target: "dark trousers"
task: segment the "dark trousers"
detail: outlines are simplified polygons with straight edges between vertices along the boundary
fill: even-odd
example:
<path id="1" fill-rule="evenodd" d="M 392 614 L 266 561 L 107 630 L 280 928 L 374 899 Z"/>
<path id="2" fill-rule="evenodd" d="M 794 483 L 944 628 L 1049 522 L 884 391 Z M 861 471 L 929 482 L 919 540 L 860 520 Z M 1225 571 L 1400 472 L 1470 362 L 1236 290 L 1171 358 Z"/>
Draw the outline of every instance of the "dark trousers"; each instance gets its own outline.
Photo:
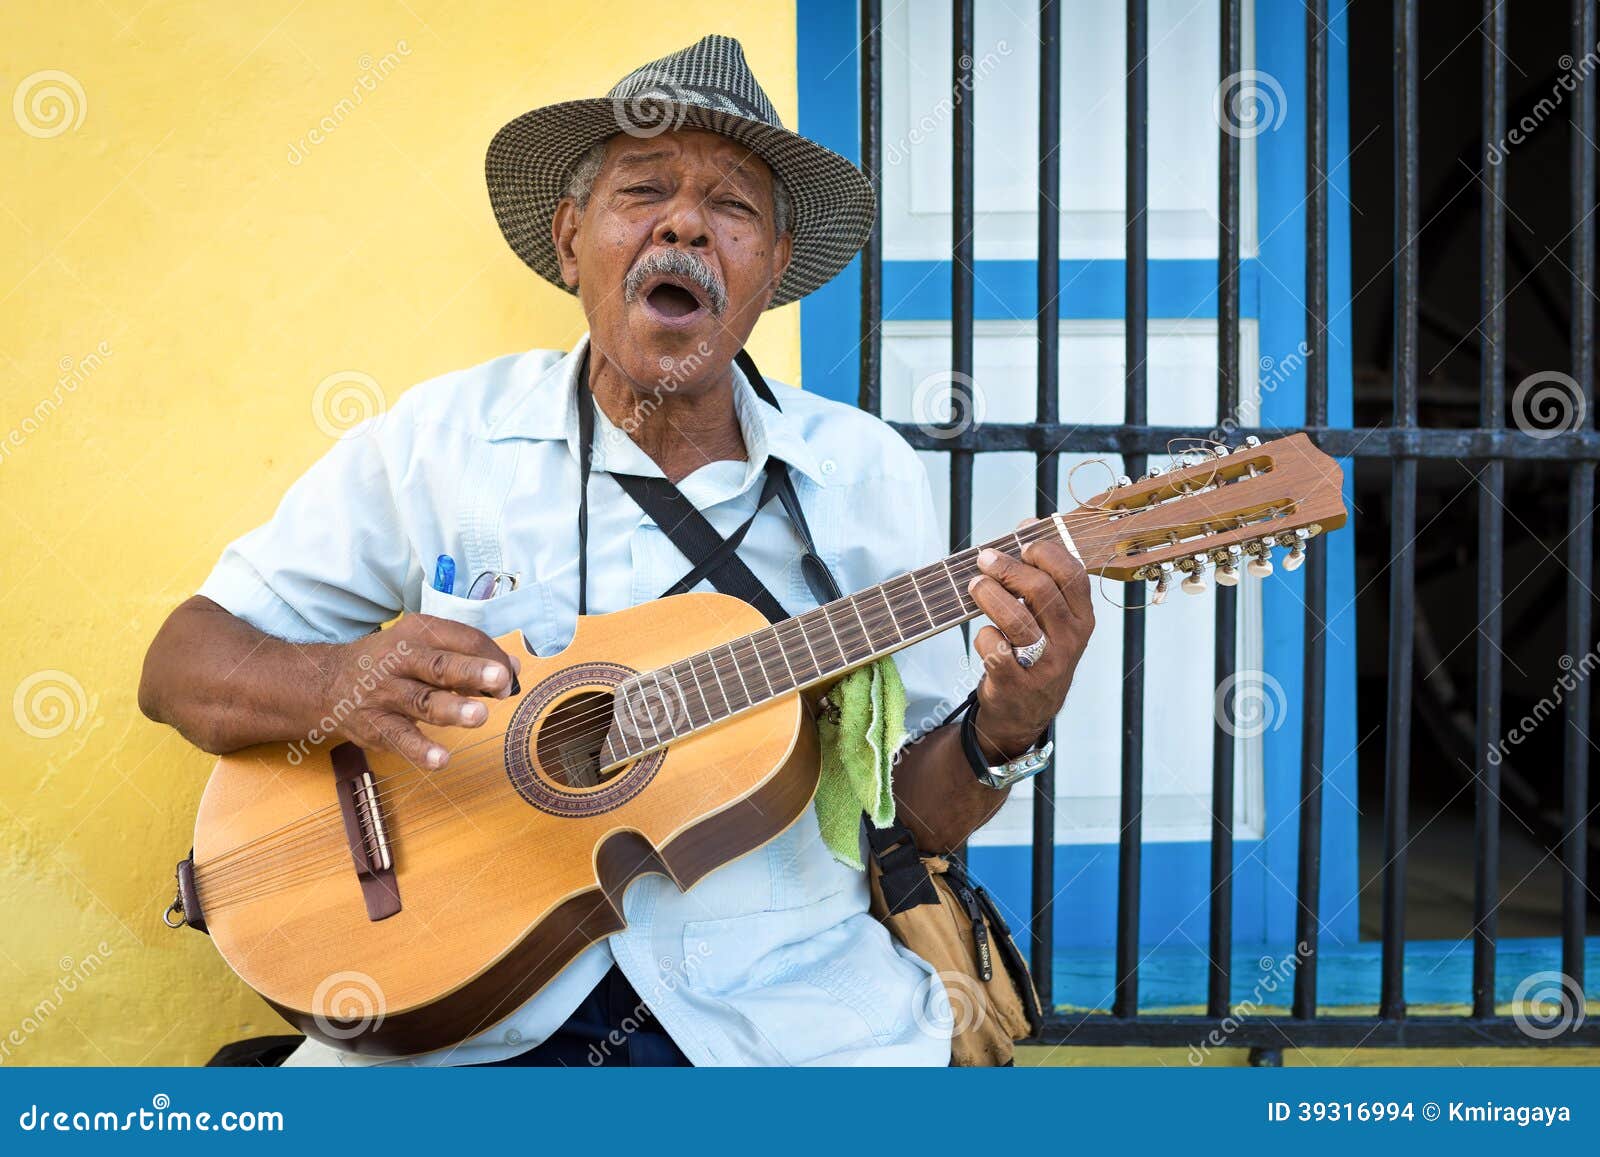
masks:
<path id="1" fill-rule="evenodd" d="M 684 1067 L 692 1064 L 665 1031 L 618 966 L 614 965 L 559 1029 L 540 1045 L 526 1053 L 476 1067 Z"/>

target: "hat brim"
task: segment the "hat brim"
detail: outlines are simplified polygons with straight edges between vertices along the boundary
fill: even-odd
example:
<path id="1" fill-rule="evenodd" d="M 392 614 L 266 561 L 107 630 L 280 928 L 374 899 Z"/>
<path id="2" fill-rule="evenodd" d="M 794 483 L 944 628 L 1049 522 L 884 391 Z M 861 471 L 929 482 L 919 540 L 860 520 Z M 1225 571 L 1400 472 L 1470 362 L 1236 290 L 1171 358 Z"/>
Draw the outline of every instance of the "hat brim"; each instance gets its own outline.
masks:
<path id="1" fill-rule="evenodd" d="M 655 100 L 641 117 L 638 102 L 608 97 L 566 102 L 529 111 L 503 126 L 491 142 L 486 157 L 486 177 L 492 208 L 507 243 L 527 265 L 552 284 L 572 292 L 563 280 L 553 242 L 551 222 L 574 165 L 592 146 L 624 131 L 643 138 L 682 127 L 713 131 L 744 145 L 761 157 L 784 183 L 791 203 L 792 258 L 768 309 L 791 303 L 820 287 L 846 267 L 870 235 L 877 207 L 869 180 L 849 160 L 793 132 L 754 119 L 692 103 Z"/>

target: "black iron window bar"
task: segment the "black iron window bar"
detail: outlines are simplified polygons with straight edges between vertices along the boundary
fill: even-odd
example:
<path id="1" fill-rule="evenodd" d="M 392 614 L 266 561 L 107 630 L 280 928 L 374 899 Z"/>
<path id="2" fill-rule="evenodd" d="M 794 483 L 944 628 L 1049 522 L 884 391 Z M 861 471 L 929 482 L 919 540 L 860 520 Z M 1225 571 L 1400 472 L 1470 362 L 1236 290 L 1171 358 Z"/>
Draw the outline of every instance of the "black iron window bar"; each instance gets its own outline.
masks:
<path id="1" fill-rule="evenodd" d="M 1321 1014 L 1317 998 L 1327 591 L 1326 555 L 1309 551 L 1307 571 L 1295 942 L 1310 950 L 1296 969 L 1290 1013 L 1231 1019 L 1233 745 L 1220 724 L 1214 737 L 1207 995 L 1204 1015 L 1142 1015 L 1138 1009 L 1144 621 L 1142 583 L 1127 584 L 1125 621 L 1115 993 L 1110 1013 L 1049 1014 L 1041 1044 L 1188 1046 L 1225 1027 L 1229 1045 L 1250 1048 L 1256 1063 L 1275 1063 L 1285 1046 L 1522 1046 L 1535 1042 L 1495 1007 L 1500 799 L 1498 765 L 1486 757 L 1501 732 L 1504 462 L 1537 459 L 1569 462 L 1566 653 L 1577 656 L 1590 649 L 1594 480 L 1600 437 L 1594 426 L 1593 271 L 1595 250 L 1594 80 L 1585 77 L 1572 100 L 1571 368 L 1586 404 L 1581 426 L 1544 439 L 1504 428 L 1505 292 L 1504 166 L 1485 163 L 1481 228 L 1481 417 L 1477 429 L 1427 429 L 1418 423 L 1418 127 L 1417 0 L 1394 0 L 1393 77 L 1396 164 L 1393 425 L 1377 429 L 1328 426 L 1328 0 L 1305 0 L 1307 65 L 1305 430 L 1331 455 L 1392 462 L 1387 738 L 1384 803 L 1381 988 L 1377 1017 Z M 1403 976 L 1418 460 L 1435 458 L 1485 462 L 1479 508 L 1477 733 L 1474 945 L 1470 1015 L 1408 1017 Z M 1037 513 L 1054 510 L 1061 453 L 1120 453 L 1135 478 L 1188 429 L 1149 425 L 1146 376 L 1147 304 L 1148 0 L 1127 0 L 1126 154 L 1125 423 L 1113 426 L 1060 423 L 1059 404 L 1060 0 L 1040 0 L 1036 421 L 967 425 L 958 435 L 895 423 L 915 448 L 949 453 L 951 549 L 971 545 L 973 456 L 983 452 L 1028 451 L 1036 456 Z M 970 414 L 974 321 L 974 0 L 953 0 L 952 416 Z M 1588 814 L 1588 696 L 1565 700 L 1561 970 L 1584 990 L 1585 820 Z M 1240 140 L 1219 128 L 1217 407 L 1219 416 L 1238 414 Z M 1032 824 L 1031 957 L 1045 1007 L 1053 1009 L 1054 767 L 1038 776 Z M 860 137 L 863 166 L 882 197 L 882 53 L 880 0 L 861 4 Z M 865 250 L 861 281 L 860 406 L 880 413 L 882 244 L 876 229 Z M 1503 138 L 1506 126 L 1505 6 L 1501 0 L 1484 0 L 1482 122 L 1485 147 Z M 1215 653 L 1218 684 L 1234 670 L 1237 592 L 1218 586 Z M 1241 72 L 1241 0 L 1221 0 L 1219 76 Z M 1583 59 L 1596 42 L 1595 0 L 1572 0 L 1572 58 Z M 1599 1018 L 1539 1045 L 1600 1045 Z M 1235 438 L 1278 436 L 1274 429 L 1237 429 Z"/>

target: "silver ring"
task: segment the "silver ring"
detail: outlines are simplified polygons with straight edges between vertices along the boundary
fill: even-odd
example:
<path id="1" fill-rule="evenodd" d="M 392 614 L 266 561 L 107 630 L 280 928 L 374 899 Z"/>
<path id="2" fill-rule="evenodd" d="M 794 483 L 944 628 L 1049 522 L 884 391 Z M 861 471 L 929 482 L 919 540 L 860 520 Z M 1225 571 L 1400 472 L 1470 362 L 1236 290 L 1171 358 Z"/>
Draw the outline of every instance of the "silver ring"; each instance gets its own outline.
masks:
<path id="1" fill-rule="evenodd" d="M 1017 663 L 1024 668 L 1031 668 L 1043 654 L 1048 644 L 1046 636 L 1041 635 L 1035 642 L 1022 647 L 1014 648 L 1014 655 Z"/>

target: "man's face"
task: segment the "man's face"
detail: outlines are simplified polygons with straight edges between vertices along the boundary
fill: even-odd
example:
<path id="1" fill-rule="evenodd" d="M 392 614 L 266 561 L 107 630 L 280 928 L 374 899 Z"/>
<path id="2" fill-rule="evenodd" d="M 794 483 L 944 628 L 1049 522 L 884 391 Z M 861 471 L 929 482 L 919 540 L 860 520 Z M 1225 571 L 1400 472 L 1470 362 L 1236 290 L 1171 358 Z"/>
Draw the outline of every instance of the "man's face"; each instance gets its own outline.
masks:
<path id="1" fill-rule="evenodd" d="M 691 394 L 717 385 L 776 290 L 790 256 L 790 237 L 774 233 L 772 173 L 764 161 L 727 137 L 696 130 L 682 130 L 643 140 L 620 134 L 607 143 L 604 162 L 583 210 L 564 200 L 556 211 L 553 228 L 565 282 L 577 286 L 596 349 L 641 390 L 670 380 L 673 390 Z"/>

